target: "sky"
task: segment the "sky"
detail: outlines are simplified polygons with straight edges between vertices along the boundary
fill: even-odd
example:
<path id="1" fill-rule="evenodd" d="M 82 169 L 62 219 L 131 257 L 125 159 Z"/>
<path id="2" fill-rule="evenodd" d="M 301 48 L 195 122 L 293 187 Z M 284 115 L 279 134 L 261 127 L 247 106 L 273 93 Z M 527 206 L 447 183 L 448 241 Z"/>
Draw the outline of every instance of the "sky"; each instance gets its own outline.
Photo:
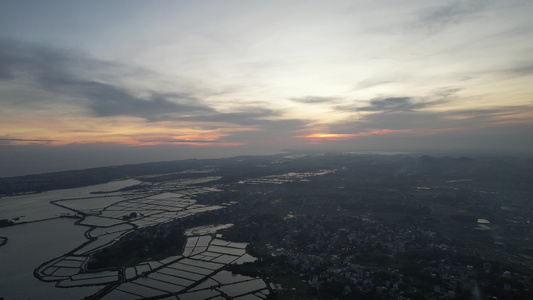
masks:
<path id="1" fill-rule="evenodd" d="M 384 151 L 475 150 L 533 154 L 533 1 L 398 1 L 121 1 L 16 1 L 0 0 L 0 177 L 111 165 L 180 159 L 272 154 L 287 150 L 332 151 Z"/>

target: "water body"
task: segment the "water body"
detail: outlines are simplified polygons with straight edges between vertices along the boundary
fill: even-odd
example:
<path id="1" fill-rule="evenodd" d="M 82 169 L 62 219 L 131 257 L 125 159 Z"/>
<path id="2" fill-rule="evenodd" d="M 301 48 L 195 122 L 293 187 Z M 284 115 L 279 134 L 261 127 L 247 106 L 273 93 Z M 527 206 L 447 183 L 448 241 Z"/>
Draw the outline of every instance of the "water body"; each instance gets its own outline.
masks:
<path id="1" fill-rule="evenodd" d="M 17 223 L 34 221 L 58 217 L 64 214 L 75 215 L 73 211 L 51 204 L 50 201 L 62 199 L 66 199 L 90 197 L 95 197 L 99 195 L 91 194 L 91 192 L 104 192 L 115 191 L 123 188 L 141 183 L 140 181 L 133 179 L 117 181 L 96 185 L 78 188 L 59 190 L 54 190 L 41 193 L 0 198 L 0 219 L 4 219 L 13 220 Z M 114 194 L 108 194 L 105 196 L 110 196 Z"/>
<path id="2" fill-rule="evenodd" d="M 0 228 L 0 236 L 8 237 L 8 243 L 0 248 L 0 297 L 6 299 L 81 299 L 98 291 L 102 287 L 79 287 L 74 289 L 56 288 L 53 283 L 42 282 L 33 276 L 33 270 L 46 261 L 60 256 L 72 250 L 88 240 L 84 236 L 87 227 L 73 225 L 76 220 L 63 218 L 18 225 L 4 228 Z"/>
<path id="3" fill-rule="evenodd" d="M 184 232 L 184 235 L 189 236 L 204 235 L 209 234 L 213 234 L 220 230 L 229 228 L 233 226 L 233 224 L 220 224 L 216 225 L 209 225 L 196 227 L 188 229 Z"/>
<path id="4" fill-rule="evenodd" d="M 64 209 L 49 202 L 61 199 L 57 203 L 80 210 L 99 212 L 106 207 L 105 211 L 110 213 L 108 220 L 124 223 L 120 215 L 133 209 L 144 212 L 144 218 L 131 222 L 144 222 L 149 225 L 166 222 L 174 218 L 187 206 L 186 215 L 222 208 L 218 206 L 207 206 L 194 204 L 195 200 L 167 192 L 165 195 L 174 197 L 158 199 L 137 199 L 129 203 L 127 198 L 122 198 L 118 189 L 138 183 L 138 180 L 125 180 L 101 185 L 22 196 L 20 198 L 0 199 L 0 204 L 9 204 L 4 212 L 25 215 L 16 221 L 41 220 L 0 229 L 0 237 L 8 237 L 8 243 L 0 248 L 0 298 L 9 299 L 81 299 L 96 292 L 104 286 L 78 287 L 81 282 L 90 284 L 116 281 L 118 274 L 107 276 L 82 273 L 78 274 L 81 261 L 76 259 L 61 261 L 53 260 L 69 253 L 87 241 L 83 234 L 89 229 L 85 226 L 76 226 L 73 218 L 38 219 L 45 217 L 54 217 Z M 129 295 L 135 294 L 141 297 L 158 296 L 181 291 L 198 280 L 217 272 L 226 264 L 255 261 L 255 258 L 245 253 L 246 244 L 229 242 L 219 239 L 213 240 L 213 235 L 218 230 L 232 226 L 232 224 L 219 224 L 194 228 L 189 231 L 191 241 L 182 256 L 191 256 L 151 274 L 147 277 L 133 278 L 108 294 L 106 299 L 113 299 L 121 293 Z M 218 275 L 225 283 L 215 282 L 223 291 L 212 291 L 220 297 L 223 293 L 239 296 L 247 294 L 252 297 L 251 293 L 259 290 L 268 294 L 267 286 L 261 279 L 241 276 L 228 275 L 228 271 Z M 74 255 L 80 255 L 104 245 L 126 232 L 132 226 L 127 224 L 118 225 L 112 228 L 106 223 L 100 224 L 103 218 L 92 216 L 83 221 L 106 227 L 94 230 L 97 240 L 74 252 Z M 56 268 L 52 276 L 39 270 L 40 278 L 59 281 L 59 285 L 68 286 L 76 288 L 57 288 L 54 282 L 42 282 L 33 276 L 33 271 L 41 265 L 44 270 L 50 265 Z M 135 268 L 138 273 L 151 272 L 151 268 L 147 265 L 144 271 L 142 264 Z M 194 195 L 207 189 L 195 188 L 187 191 L 187 195 Z M 199 272 L 187 272 L 188 268 L 196 270 L 205 270 L 206 274 Z M 90 193 L 95 191 L 109 192 L 104 195 Z M 183 264 L 183 269 L 172 267 Z M 118 204 L 107 206 L 118 201 L 125 201 Z M 200 178 L 193 182 L 203 182 Z M 162 212 L 165 208 L 172 212 Z M 163 262 L 153 262 L 160 266 Z"/>

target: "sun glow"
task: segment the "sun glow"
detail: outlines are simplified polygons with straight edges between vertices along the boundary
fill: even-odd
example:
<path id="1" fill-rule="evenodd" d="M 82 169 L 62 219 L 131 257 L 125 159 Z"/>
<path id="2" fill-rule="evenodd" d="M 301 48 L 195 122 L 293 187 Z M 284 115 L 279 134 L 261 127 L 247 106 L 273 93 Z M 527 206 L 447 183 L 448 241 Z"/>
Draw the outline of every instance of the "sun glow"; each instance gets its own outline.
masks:
<path id="1" fill-rule="evenodd" d="M 441 132 L 452 131 L 458 131 L 463 130 L 458 128 L 444 128 L 440 129 L 396 129 L 398 130 L 390 129 L 374 129 L 354 134 L 345 134 L 323 133 L 317 133 L 306 135 L 296 137 L 302 139 L 310 144 L 322 144 L 323 142 L 336 141 L 351 140 L 356 139 L 361 137 L 378 136 L 384 135 L 399 134 L 418 135 L 420 136 L 436 134 Z"/>
<path id="2" fill-rule="evenodd" d="M 331 140 L 346 140 L 351 139 L 357 136 L 356 134 L 344 134 L 324 133 L 313 133 L 315 134 L 311 134 L 303 136 L 297 136 L 300 138 L 310 139 Z"/>

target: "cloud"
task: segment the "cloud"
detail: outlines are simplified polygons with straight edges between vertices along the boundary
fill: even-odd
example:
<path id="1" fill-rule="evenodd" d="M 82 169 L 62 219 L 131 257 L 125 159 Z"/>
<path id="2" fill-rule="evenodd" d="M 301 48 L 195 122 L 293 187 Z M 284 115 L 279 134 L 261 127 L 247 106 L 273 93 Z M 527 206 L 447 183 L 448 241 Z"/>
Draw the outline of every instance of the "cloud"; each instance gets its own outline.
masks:
<path id="1" fill-rule="evenodd" d="M 437 6 L 426 9 L 421 13 L 416 27 L 422 27 L 427 29 L 431 34 L 442 30 L 449 26 L 460 23 L 475 13 L 485 9 L 490 3 L 489 1 L 479 0 L 471 1 L 462 0 L 458 1 L 448 2 L 445 5 Z"/>
<path id="2" fill-rule="evenodd" d="M 118 68 L 129 68 L 113 63 L 89 58 L 74 51 L 65 51 L 46 46 L 21 42 L 10 39 L 0 38 L 0 42 L 3 46 L 0 50 L 0 80 L 30 79 L 37 83 L 39 88 L 61 95 L 56 101 L 66 101 L 70 104 L 74 104 L 86 107 L 92 115 L 98 117 L 123 116 L 130 116 L 142 118 L 151 121 L 175 121 L 216 122 L 231 123 L 241 125 L 254 125 L 270 123 L 267 119 L 279 115 L 273 110 L 261 108 L 245 108 L 240 111 L 227 113 L 218 111 L 210 107 L 197 98 L 187 92 L 181 92 L 159 93 L 151 91 L 145 92 L 141 95 L 135 93 L 128 88 L 113 83 L 95 79 L 93 73 L 100 75 L 112 68 L 111 74 Z M 113 74 L 106 76 L 113 79 Z M 34 102 L 42 99 L 33 99 Z M 105 76 L 95 77 L 99 79 Z"/>
<path id="3" fill-rule="evenodd" d="M 3 76 L 0 77 L 0 80 L 10 80 L 27 75 L 40 77 L 57 76 L 65 76 L 67 72 L 66 67 L 66 63 L 74 58 L 71 52 L 54 49 L 44 45 L 21 42 L 16 40 L 0 37 L 0 42 L 2 46 L 0 49 L 0 66 Z"/>
<path id="4" fill-rule="evenodd" d="M 342 134 L 356 134 L 373 130 L 413 130 L 413 133 L 421 134 L 425 132 L 430 133 L 436 133 L 442 131 L 457 131 L 468 130 L 474 128 L 499 126 L 507 124 L 512 124 L 525 123 L 529 122 L 529 115 L 533 111 L 533 107 L 529 106 L 503 106 L 484 109 L 461 109 L 445 111 L 399 110 L 394 110 L 394 114 L 387 110 L 381 110 L 361 116 L 355 121 L 347 121 L 337 124 L 331 128 L 331 132 Z"/>
<path id="5" fill-rule="evenodd" d="M 529 64 L 529 65 L 520 66 L 512 69 L 510 72 L 512 74 L 516 76 L 528 76 L 533 74 L 533 64 Z"/>
<path id="6" fill-rule="evenodd" d="M 439 105 L 453 101 L 463 101 L 457 93 L 462 89 L 455 87 L 448 87 L 436 90 L 426 95 L 418 97 L 410 96 L 380 98 L 370 100 L 368 105 L 357 107 L 355 103 L 351 105 L 336 107 L 337 110 L 350 111 L 357 113 L 347 120 L 331 125 L 328 132 L 339 134 L 358 134 L 382 130 L 399 133 L 406 133 L 410 132 L 414 134 L 434 134 L 445 131 L 469 130 L 473 128 L 500 126 L 505 126 L 509 124 L 530 123 L 530 116 L 533 111 L 533 105 L 520 105 L 496 106 L 480 108 L 450 109 L 443 110 Z"/>
<path id="7" fill-rule="evenodd" d="M 42 141 L 40 142 L 44 141 L 49 142 L 53 141 L 57 141 L 59 140 L 42 139 L 27 139 L 11 138 L 0 138 L 0 140 L 7 141 Z"/>
<path id="8" fill-rule="evenodd" d="M 132 67 L 90 58 L 75 51 L 65 51 L 42 45 L 26 43 L 0 38 L 0 43 L 7 46 L 0 48 L 0 70 L 3 70 L 0 86 L 12 91 L 16 97 L 4 97 L 0 99 L 4 106 L 16 106 L 31 116 L 35 113 L 30 106 L 34 105 L 46 111 L 47 116 L 56 114 L 55 110 L 69 107 L 69 110 L 79 114 L 82 107 L 80 116 L 87 124 L 94 124 L 94 131 L 84 129 L 84 134 L 70 135 L 74 140 L 65 137 L 62 143 L 82 143 L 114 140 L 118 143 L 136 145 L 174 144 L 228 146 L 250 143 L 264 144 L 271 140 L 290 140 L 293 133 L 306 127 L 310 121 L 285 118 L 279 111 L 259 106 L 245 106 L 229 111 L 220 111 L 208 105 L 186 90 L 174 92 L 156 92 L 140 88 L 136 90 L 120 85 L 120 75 L 128 72 Z M 99 131 L 101 122 L 93 118 L 107 118 L 117 116 L 128 116 L 143 119 L 147 122 L 129 121 L 122 124 L 122 119 L 110 119 L 106 121 L 116 125 L 100 136 L 90 135 Z M 35 136 L 18 139 L 19 135 L 3 142 L 10 144 L 16 144 L 33 142 L 45 144 L 58 141 Z M 128 122 L 133 122 L 142 129 L 135 133 L 122 134 L 121 130 L 128 132 Z M 59 132 L 55 129 L 49 132 L 51 137 L 68 136 L 63 129 Z M 17 91 L 16 86 L 21 86 L 30 91 L 26 96 Z M 70 118 L 66 110 L 59 112 L 58 118 Z M 185 128 L 190 128 L 192 133 L 184 136 Z M 151 123 L 157 123 L 155 129 L 151 130 Z"/>
<path id="9" fill-rule="evenodd" d="M 404 111 L 411 110 L 414 108 L 418 108 L 416 104 L 413 103 L 411 97 L 390 97 L 392 98 L 379 99 L 371 100 L 369 106 L 362 107 L 358 108 L 358 111 Z"/>
<path id="10" fill-rule="evenodd" d="M 22 77 L 29 76 L 37 82 L 41 89 L 47 90 L 69 96 L 69 102 L 77 101 L 80 97 L 87 100 L 86 105 L 96 116 L 101 117 L 125 115 L 138 117 L 150 120 L 155 120 L 163 115 L 170 114 L 193 114 L 212 113 L 216 111 L 203 104 L 197 99 L 186 93 L 170 93 L 162 94 L 151 92 L 149 96 L 140 97 L 135 95 L 126 88 L 114 84 L 84 78 L 90 76 L 89 72 L 85 73 L 80 70 L 90 70 L 95 68 L 101 72 L 110 67 L 116 67 L 116 64 L 87 58 L 77 53 L 64 51 L 40 45 L 28 44 L 6 39 L 0 41 L 3 46 L 0 50 L 0 80 L 12 80 Z"/>
<path id="11" fill-rule="evenodd" d="M 33 139 L 13 138 L 0 138 L 0 146 L 5 146 L 26 145 L 34 145 L 38 144 L 47 145 L 51 145 L 55 143 L 56 142 L 61 142 L 61 140 L 51 139 Z"/>
<path id="12" fill-rule="evenodd" d="M 214 111 L 199 115 L 187 116 L 183 116 L 171 117 L 172 119 L 177 120 L 183 121 L 204 122 L 215 122 L 230 123 L 249 126 L 255 125 L 266 124 L 274 122 L 266 118 L 277 116 L 278 114 L 277 112 L 267 109 L 257 107 L 255 108 L 248 108 L 241 111 L 240 112 L 224 113 Z"/>
<path id="13" fill-rule="evenodd" d="M 162 138 L 154 137 L 156 138 L 138 139 L 138 142 L 144 145 L 148 145 L 171 144 L 189 145 L 198 146 L 210 146 L 214 145 L 221 146 L 237 146 L 243 143 L 232 142 L 226 142 L 214 139 L 199 140 L 195 139 L 186 139 L 166 138 Z"/>
<path id="14" fill-rule="evenodd" d="M 527 155 L 533 148 L 533 127 L 530 120 L 533 106 L 500 106 L 484 109 L 460 109 L 449 111 L 425 111 L 419 110 L 394 112 L 378 111 L 369 113 L 331 125 L 325 130 L 326 134 L 312 134 L 299 137 L 316 146 L 324 145 L 325 149 L 337 148 L 345 151 L 364 150 L 404 151 L 443 150 L 512 151 Z"/>
<path id="15" fill-rule="evenodd" d="M 295 97 L 289 98 L 289 100 L 300 103 L 312 104 L 321 103 L 333 102 L 339 99 L 338 97 L 330 97 L 312 96 L 307 96 L 303 97 Z"/>
<path id="16" fill-rule="evenodd" d="M 31 142 L 44 143 L 48 143 L 60 141 L 61 140 L 47 139 L 31 139 L 11 138 L 0 138 L 0 144 L 10 144 L 18 142 L 22 142 L 26 143 Z"/>
<path id="17" fill-rule="evenodd" d="M 370 100 L 368 106 L 360 106 L 356 104 L 362 101 L 351 104 L 336 106 L 332 107 L 336 110 L 343 111 L 376 112 L 381 112 L 392 113 L 413 111 L 439 105 L 447 102 L 453 99 L 457 98 L 456 93 L 462 89 L 452 87 L 438 89 L 425 96 L 413 97 L 409 96 L 378 98 Z"/>
<path id="18" fill-rule="evenodd" d="M 357 111 L 394 112 L 405 112 L 428 107 L 437 104 L 442 103 L 442 101 L 416 102 L 412 97 L 392 97 L 388 98 L 380 99 L 375 99 L 370 101 L 370 105 L 357 108 Z"/>
<path id="19" fill-rule="evenodd" d="M 63 78 L 45 78 L 41 81 L 46 85 L 46 88 L 55 91 L 59 91 L 70 94 L 74 96 L 80 96 L 91 101 L 88 106 L 97 117 L 119 116 L 121 115 L 138 117 L 153 121 L 159 120 L 163 115 L 172 114 L 211 113 L 215 110 L 204 105 L 199 104 L 197 99 L 185 93 L 173 93 L 161 94 L 153 93 L 149 96 L 145 97 L 137 97 L 124 88 L 110 84 L 93 81 L 77 80 L 71 80 Z"/>
<path id="20" fill-rule="evenodd" d="M 360 82 L 356 85 L 356 89 L 365 89 L 375 87 L 380 85 L 384 85 L 396 82 L 396 80 L 379 78 L 369 78 Z"/>

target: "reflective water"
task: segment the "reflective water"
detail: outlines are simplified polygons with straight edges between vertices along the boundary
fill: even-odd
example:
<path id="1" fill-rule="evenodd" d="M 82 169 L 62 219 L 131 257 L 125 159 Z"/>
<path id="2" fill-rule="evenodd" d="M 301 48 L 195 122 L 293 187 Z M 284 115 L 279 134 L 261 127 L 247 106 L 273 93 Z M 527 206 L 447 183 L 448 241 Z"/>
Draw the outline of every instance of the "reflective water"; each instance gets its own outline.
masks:
<path id="1" fill-rule="evenodd" d="M 164 191 L 161 186 L 142 195 L 137 194 L 133 197 L 115 191 L 140 182 L 135 180 L 127 180 L 94 186 L 0 199 L 0 218 L 20 217 L 17 222 L 40 219 L 40 221 L 0 229 L 0 235 L 9 238 L 8 243 L 0 248 L 0 298 L 9 299 L 79 299 L 97 292 L 103 285 L 120 281 L 118 270 L 109 270 L 97 273 L 86 273 L 81 266 L 90 257 L 90 253 L 104 248 L 137 226 L 141 227 L 170 222 L 174 219 L 225 208 L 221 206 L 209 206 L 197 204 L 193 196 L 217 190 L 205 187 L 182 188 L 187 184 L 213 181 L 215 177 L 179 181 L 180 194 Z M 192 287 L 195 282 L 214 282 L 204 291 L 194 290 L 201 293 L 208 292 L 220 297 L 225 294 L 254 297 L 253 292 L 269 293 L 260 279 L 220 272 L 226 264 L 252 261 L 256 259 L 245 253 L 246 244 L 224 241 L 216 234 L 217 230 L 229 227 L 233 224 L 214 224 L 188 230 L 188 242 L 182 254 L 157 261 L 146 262 L 125 270 L 126 280 L 109 294 L 105 295 L 105 299 L 129 299 L 134 294 L 137 298 L 166 296 L 170 293 L 186 293 L 185 288 Z M 56 217 L 67 212 L 72 216 L 74 211 L 90 213 L 77 227 L 74 219 Z M 88 244 L 85 235 L 97 238 Z M 218 281 L 209 278 L 216 273 Z M 93 287 L 83 287 L 92 284 L 100 284 Z M 199 296 L 197 294 L 179 296 Z M 107 192 L 94 194 L 90 192 Z M 58 287 L 72 287 L 67 289 Z"/>
<path id="2" fill-rule="evenodd" d="M 75 219 L 56 219 L 20 225 L 10 227 L 0 228 L 0 236 L 8 237 L 8 243 L 0 248 L 0 297 L 7 299 L 80 299 L 97 291 L 100 287 L 87 287 L 72 289 L 66 289 L 56 288 L 53 284 L 42 282 L 33 276 L 33 270 L 44 262 L 59 256 L 75 248 L 87 240 L 83 235 L 87 228 L 80 226 L 74 226 Z"/>
<path id="3" fill-rule="evenodd" d="M 75 215 L 72 211 L 55 205 L 51 205 L 50 201 L 61 199 L 79 198 L 86 197 L 96 197 L 90 192 L 101 191 L 115 191 L 125 187 L 131 186 L 140 183 L 140 181 L 132 179 L 117 181 L 104 184 L 78 188 L 51 191 L 35 194 L 6 197 L 0 198 L 0 219 L 11 219 L 19 218 L 15 222 L 33 221 L 57 217 L 63 214 Z"/>

